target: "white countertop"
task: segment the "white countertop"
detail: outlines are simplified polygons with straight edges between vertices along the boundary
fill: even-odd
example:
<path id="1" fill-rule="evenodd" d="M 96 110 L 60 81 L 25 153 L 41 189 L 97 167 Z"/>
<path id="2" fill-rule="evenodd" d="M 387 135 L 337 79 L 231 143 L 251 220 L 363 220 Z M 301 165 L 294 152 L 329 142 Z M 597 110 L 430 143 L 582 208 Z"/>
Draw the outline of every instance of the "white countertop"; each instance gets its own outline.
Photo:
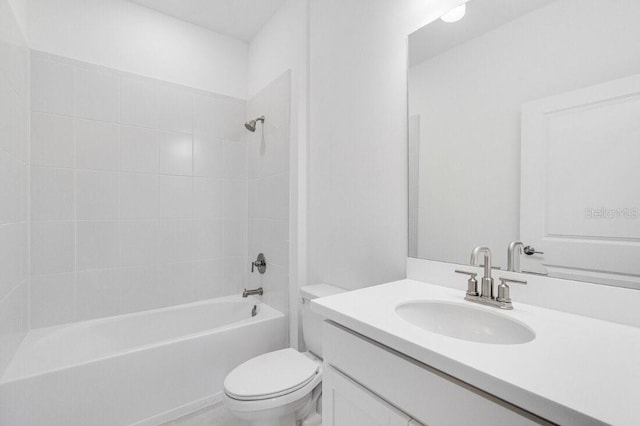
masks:
<path id="1" fill-rule="evenodd" d="M 623 325 L 519 303 L 514 299 L 514 311 L 504 311 L 465 302 L 463 291 L 410 280 L 404 280 L 318 299 L 312 301 L 312 310 L 329 319 L 395 350 L 433 367 L 550 421 L 562 424 L 586 424 L 640 425 L 640 328 Z M 469 342 L 433 333 L 408 323 L 395 313 L 395 306 L 413 300 L 434 300 L 464 303 L 521 321 L 536 331 L 536 338 L 529 343 L 513 345 L 498 345 Z"/>

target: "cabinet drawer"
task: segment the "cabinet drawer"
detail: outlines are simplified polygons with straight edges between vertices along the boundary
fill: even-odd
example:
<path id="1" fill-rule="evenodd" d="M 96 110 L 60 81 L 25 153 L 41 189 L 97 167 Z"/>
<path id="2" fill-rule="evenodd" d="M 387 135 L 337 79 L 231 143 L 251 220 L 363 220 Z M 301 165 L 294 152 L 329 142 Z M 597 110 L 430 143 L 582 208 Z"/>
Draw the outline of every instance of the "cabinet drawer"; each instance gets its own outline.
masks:
<path id="1" fill-rule="evenodd" d="M 428 366 L 406 357 L 379 344 L 327 321 L 324 326 L 323 354 L 325 364 L 333 367 L 413 418 L 429 426 L 468 425 L 480 426 L 484 425 L 491 426 L 501 425 L 510 426 L 549 425 L 553 424 L 504 401 L 494 397 Z"/>

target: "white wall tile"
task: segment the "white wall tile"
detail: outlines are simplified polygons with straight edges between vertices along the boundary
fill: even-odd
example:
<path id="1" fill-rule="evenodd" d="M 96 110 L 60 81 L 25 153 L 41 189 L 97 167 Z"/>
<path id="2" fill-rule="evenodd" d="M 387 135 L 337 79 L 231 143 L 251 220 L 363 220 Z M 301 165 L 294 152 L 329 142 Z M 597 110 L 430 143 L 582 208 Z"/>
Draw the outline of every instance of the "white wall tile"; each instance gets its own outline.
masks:
<path id="1" fill-rule="evenodd" d="M 164 174 L 190 176 L 193 174 L 193 149 L 192 138 L 190 134 L 167 132 L 161 132 L 160 137 L 160 173 Z"/>
<path id="2" fill-rule="evenodd" d="M 161 175 L 159 178 L 159 214 L 161 218 L 169 219 L 174 218 L 191 218 L 193 214 L 193 178 L 174 176 L 167 176 Z"/>
<path id="3" fill-rule="evenodd" d="M 233 142 L 225 141 L 223 146 L 224 170 L 224 176 L 227 178 L 242 179 L 246 179 L 247 175 L 247 169 L 248 165 L 247 161 L 247 145 L 243 142 Z"/>
<path id="4" fill-rule="evenodd" d="M 48 327 L 48 326 L 75 321 L 75 273 L 65 273 L 61 274 L 40 276 L 34 276 L 31 281 L 31 324 L 32 328 Z"/>
<path id="5" fill-rule="evenodd" d="M 194 229 L 192 220 L 169 220 L 165 221 L 160 221 L 158 225 L 158 261 L 162 263 L 179 262 L 185 262 L 191 260 L 193 256 L 193 237 Z"/>
<path id="6" fill-rule="evenodd" d="M 157 243 L 158 225 L 157 221 L 147 221 L 124 221 L 120 223 L 120 236 L 122 263 L 123 266 L 134 266 L 155 264 L 157 261 Z"/>
<path id="7" fill-rule="evenodd" d="M 247 275 L 248 287 L 264 286 L 265 290 L 265 302 L 283 312 L 288 312 L 289 306 L 289 187 L 290 123 L 289 110 L 290 88 L 290 75 L 286 73 L 265 88 L 248 103 L 249 117 L 265 114 L 266 122 L 254 133 L 248 134 L 247 142 L 248 172 L 248 252 L 251 259 L 261 252 L 265 254 L 268 266 L 265 275 L 253 274 Z M 225 160 L 229 157 L 229 163 L 238 162 L 239 154 L 229 151 L 234 148 L 228 141 L 225 145 Z M 233 236 L 227 235 L 227 244 L 232 251 Z M 231 233 L 234 229 L 234 223 L 224 225 Z"/>
<path id="8" fill-rule="evenodd" d="M 14 355 L 15 351 L 19 346 L 25 333 L 28 328 L 28 323 L 23 323 L 23 312 L 28 311 L 28 301 L 24 295 L 26 293 L 26 285 L 20 285 L 0 301 L 0 336 L 3 336 L 0 340 L 0 366 L 4 367 L 10 363 Z"/>
<path id="9" fill-rule="evenodd" d="M 73 118 L 58 115 L 36 112 L 31 113 L 31 163 L 35 165 L 72 168 L 75 166 L 75 123 Z"/>
<path id="10" fill-rule="evenodd" d="M 104 170 L 115 171 L 119 171 L 119 126 L 116 124 L 87 120 L 77 120 L 77 127 L 76 152 L 76 163 L 78 169 Z"/>
<path id="11" fill-rule="evenodd" d="M 204 94 L 196 94 L 194 97 L 194 134 L 212 136 L 221 139 L 237 141 L 245 140 L 245 131 L 244 124 L 246 121 L 246 104 L 238 99 L 230 98 L 222 96 L 215 96 Z"/>
<path id="12" fill-rule="evenodd" d="M 31 216 L 33 220 L 74 220 L 74 171 L 65 169 L 57 169 L 37 167 L 32 167 L 31 172 Z"/>
<path id="13" fill-rule="evenodd" d="M 121 294 L 120 269 L 103 269 L 101 270 L 79 271 L 76 275 L 76 317 L 78 321 L 116 315 L 122 312 L 121 301 Z"/>
<path id="14" fill-rule="evenodd" d="M 114 122 L 119 122 L 119 78 L 116 72 L 100 67 L 87 65 L 76 68 L 77 89 L 76 107 L 77 117 L 95 120 Z"/>
<path id="15" fill-rule="evenodd" d="M 34 275 L 43 274 L 49 274 L 67 272 L 73 272 L 75 265 L 75 224 L 72 222 L 35 222 L 31 224 L 31 270 Z"/>
<path id="16" fill-rule="evenodd" d="M 28 199 L 28 195 L 26 191 L 27 173 L 28 173 L 26 165 L 20 161 L 14 158 L 4 150 L 0 150 L 0 190 L 0 223 L 5 223 L 16 222 L 25 220 L 26 214 L 26 199 Z"/>
<path id="17" fill-rule="evenodd" d="M 41 94 L 33 96 L 42 110 L 33 114 L 33 215 L 39 221 L 32 225 L 32 269 L 35 274 L 48 276 L 69 272 L 72 278 L 57 296 L 55 307 L 48 311 L 37 304 L 33 317 L 40 326 L 101 317 L 235 293 L 245 284 L 247 235 L 247 153 L 244 128 L 246 103 L 240 100 L 196 91 L 191 89 L 67 59 L 38 54 L 44 70 L 33 72 Z M 23 164 L 0 148 L 0 233 L 4 224 L 26 217 L 26 200 L 21 192 L 10 188 L 25 186 L 29 177 Z M 20 269 L 27 266 L 25 243 L 14 263 L 22 265 L 10 271 L 12 277 L 20 276 Z M 63 93 L 53 83 L 50 73 L 66 78 L 70 90 Z M 195 97 L 200 97 L 198 121 L 195 117 Z M 60 312 L 63 301 L 69 309 L 64 316 Z M 43 290 L 39 293 L 44 301 L 50 295 Z M 9 291 L 0 279 L 0 292 Z M 14 207 L 4 209 L 5 199 Z M 197 126 L 200 135 L 192 136 Z M 1 182 L 16 183 L 3 186 Z"/>
<path id="18" fill-rule="evenodd" d="M 194 91 L 189 89 L 174 85 L 165 83 L 158 84 L 157 100 L 158 106 L 159 127 L 161 130 L 184 133 L 192 133 L 193 129 L 193 97 Z"/>
<path id="19" fill-rule="evenodd" d="M 88 222 L 80 221 L 77 225 L 77 262 L 76 267 L 78 271 L 82 270 L 108 268 L 120 266 L 119 222 Z"/>
<path id="20" fill-rule="evenodd" d="M 282 174 L 264 178 L 252 179 L 249 188 L 249 218 L 275 219 L 288 220 L 289 216 L 289 174 Z"/>
<path id="21" fill-rule="evenodd" d="M 203 260 L 219 258 L 223 257 L 225 253 L 224 238 L 224 220 L 220 219 L 214 219 L 212 220 L 198 220 L 194 222 L 193 239 L 192 238 L 193 250 L 192 259 L 197 260 Z"/>
<path id="22" fill-rule="evenodd" d="M 224 280 L 229 294 L 241 294 L 242 290 L 247 286 L 247 274 L 250 273 L 250 263 L 243 257 L 225 257 L 224 264 Z"/>
<path id="23" fill-rule="evenodd" d="M 224 224 L 224 249 L 225 247 L 224 255 L 228 257 L 235 256 L 244 256 L 247 252 L 247 243 L 248 233 L 247 218 L 241 219 L 225 219 Z M 271 257 L 271 251 L 269 250 L 261 249 L 262 252 L 268 251 Z M 260 251 L 255 251 L 256 256 Z"/>
<path id="24" fill-rule="evenodd" d="M 244 219 L 247 217 L 248 201 L 248 182 L 240 180 L 224 180 L 224 217 L 230 219 Z"/>
<path id="25" fill-rule="evenodd" d="M 128 75 L 123 75 L 120 82 L 121 92 L 121 123 L 126 124 L 152 128 L 158 128 L 157 84 L 154 80 Z"/>
<path id="26" fill-rule="evenodd" d="M 31 107 L 33 111 L 37 111 L 65 115 L 73 115 L 75 111 L 75 69 L 68 63 L 56 61 L 40 56 L 33 56 L 31 64 Z"/>
<path id="27" fill-rule="evenodd" d="M 194 135 L 194 175 L 202 177 L 219 178 L 224 176 L 224 162 L 223 145 L 222 141 L 210 136 Z"/>
<path id="28" fill-rule="evenodd" d="M 151 266 L 146 266 L 125 268 L 121 269 L 121 302 L 123 312 L 132 312 L 149 309 L 155 307 L 149 295 L 153 293 L 158 281 L 158 273 L 156 264 Z"/>
<path id="29" fill-rule="evenodd" d="M 289 293 L 288 284 L 289 282 L 288 269 L 277 265 L 270 265 L 269 270 L 268 268 L 269 273 L 262 276 L 262 284 L 265 290 L 265 300 L 269 305 L 282 312 L 287 312 L 288 310 Z"/>
<path id="30" fill-rule="evenodd" d="M 193 185 L 194 213 L 194 218 L 220 218 L 224 217 L 224 212 L 225 182 L 221 179 L 193 178 Z"/>
<path id="31" fill-rule="evenodd" d="M 76 172 L 76 212 L 78 220 L 94 220 L 109 219 L 111 220 L 119 218 L 119 177 L 118 173 L 86 171 L 80 170 Z"/>
<path id="32" fill-rule="evenodd" d="M 161 306 L 167 306 L 177 304 L 186 303 L 194 300 L 193 280 L 192 271 L 192 263 L 175 263 L 160 265 L 158 268 L 158 281 L 153 293 L 149 295 L 150 299 L 154 300 L 156 305 Z"/>
<path id="33" fill-rule="evenodd" d="M 0 300 L 6 297 L 12 289 L 13 289 L 26 279 L 25 266 L 27 244 L 26 237 L 27 234 L 26 223 L 13 223 L 11 224 L 0 225 L 0 272 Z"/>
<path id="34" fill-rule="evenodd" d="M 28 267 L 29 228 L 27 207 L 29 200 L 28 186 L 29 176 L 29 77 L 30 57 L 28 48 L 22 32 L 23 14 L 16 14 L 9 3 L 5 2 L 0 6 L 0 188 L 0 375 L 13 357 L 29 327 L 27 315 L 29 310 L 28 303 L 29 272 Z"/>
<path id="35" fill-rule="evenodd" d="M 122 171 L 148 173 L 158 173 L 159 169 L 159 131 L 152 129 L 124 125 L 120 127 L 120 165 Z"/>
<path id="36" fill-rule="evenodd" d="M 232 293 L 228 290 L 224 278 L 224 272 L 225 258 L 203 261 L 197 261 L 193 263 L 193 285 L 196 299 L 206 299 L 224 296 Z"/>
<path id="37" fill-rule="evenodd" d="M 131 174 L 127 173 L 120 176 L 120 218 L 125 219 L 149 219 L 158 217 L 158 175 L 153 175 Z"/>
<path id="38" fill-rule="evenodd" d="M 289 264 L 289 222 L 286 220 L 260 219 L 251 219 L 249 222 L 249 242 L 248 240 L 249 253 L 269 252 L 269 262 L 286 268 Z"/>

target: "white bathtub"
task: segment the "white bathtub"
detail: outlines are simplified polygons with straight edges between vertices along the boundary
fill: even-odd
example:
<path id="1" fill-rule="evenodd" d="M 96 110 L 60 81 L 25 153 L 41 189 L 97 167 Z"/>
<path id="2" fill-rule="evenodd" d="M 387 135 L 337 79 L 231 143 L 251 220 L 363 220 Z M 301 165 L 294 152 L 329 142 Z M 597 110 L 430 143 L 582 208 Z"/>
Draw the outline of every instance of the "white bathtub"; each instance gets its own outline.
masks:
<path id="1" fill-rule="evenodd" d="M 257 355 L 286 347 L 286 322 L 283 314 L 255 300 L 233 296 L 167 308 L 29 331 L 0 382 L 0 426 L 81 426 L 156 425 L 202 407 L 220 402 L 224 377 L 235 366 Z M 253 318 L 250 311 L 257 304 L 258 314 Z"/>

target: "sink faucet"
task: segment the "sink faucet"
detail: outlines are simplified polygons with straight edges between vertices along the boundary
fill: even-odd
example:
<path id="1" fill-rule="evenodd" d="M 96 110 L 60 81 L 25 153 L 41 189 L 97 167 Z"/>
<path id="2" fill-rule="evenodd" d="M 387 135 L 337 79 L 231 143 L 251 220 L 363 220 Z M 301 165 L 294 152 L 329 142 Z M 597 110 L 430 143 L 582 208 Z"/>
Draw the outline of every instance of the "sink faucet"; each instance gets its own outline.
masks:
<path id="1" fill-rule="evenodd" d="M 479 292 L 476 278 L 477 272 L 469 272 L 461 270 L 457 270 L 454 272 L 469 275 L 468 289 L 464 299 L 468 301 L 507 310 L 514 309 L 510 297 L 510 291 L 508 283 L 527 284 L 527 282 L 523 281 L 505 278 L 500 278 L 501 283 L 498 287 L 498 293 L 496 297 L 493 285 L 494 281 L 491 275 L 492 270 L 491 263 L 491 250 L 487 247 L 478 246 L 471 253 L 470 265 L 475 266 L 480 266 L 479 260 L 482 255 L 484 262 L 484 275 L 481 281 L 481 288 Z M 510 246 L 510 255 L 511 253 L 511 244 Z M 512 270 L 510 265 L 509 270 Z"/>
<path id="2" fill-rule="evenodd" d="M 492 268 L 491 267 L 491 250 L 487 247 L 479 246 L 474 249 L 471 254 L 470 263 L 473 266 L 480 266 L 479 262 L 479 258 L 482 254 L 484 258 L 484 275 L 481 281 L 481 292 L 480 297 L 494 299 L 493 283 L 494 281 L 491 275 Z"/>
<path id="3" fill-rule="evenodd" d="M 524 244 L 518 241 L 514 241 L 509 244 L 508 249 L 508 261 L 507 270 L 514 272 L 521 272 L 520 267 L 520 256 L 524 254 Z"/>

